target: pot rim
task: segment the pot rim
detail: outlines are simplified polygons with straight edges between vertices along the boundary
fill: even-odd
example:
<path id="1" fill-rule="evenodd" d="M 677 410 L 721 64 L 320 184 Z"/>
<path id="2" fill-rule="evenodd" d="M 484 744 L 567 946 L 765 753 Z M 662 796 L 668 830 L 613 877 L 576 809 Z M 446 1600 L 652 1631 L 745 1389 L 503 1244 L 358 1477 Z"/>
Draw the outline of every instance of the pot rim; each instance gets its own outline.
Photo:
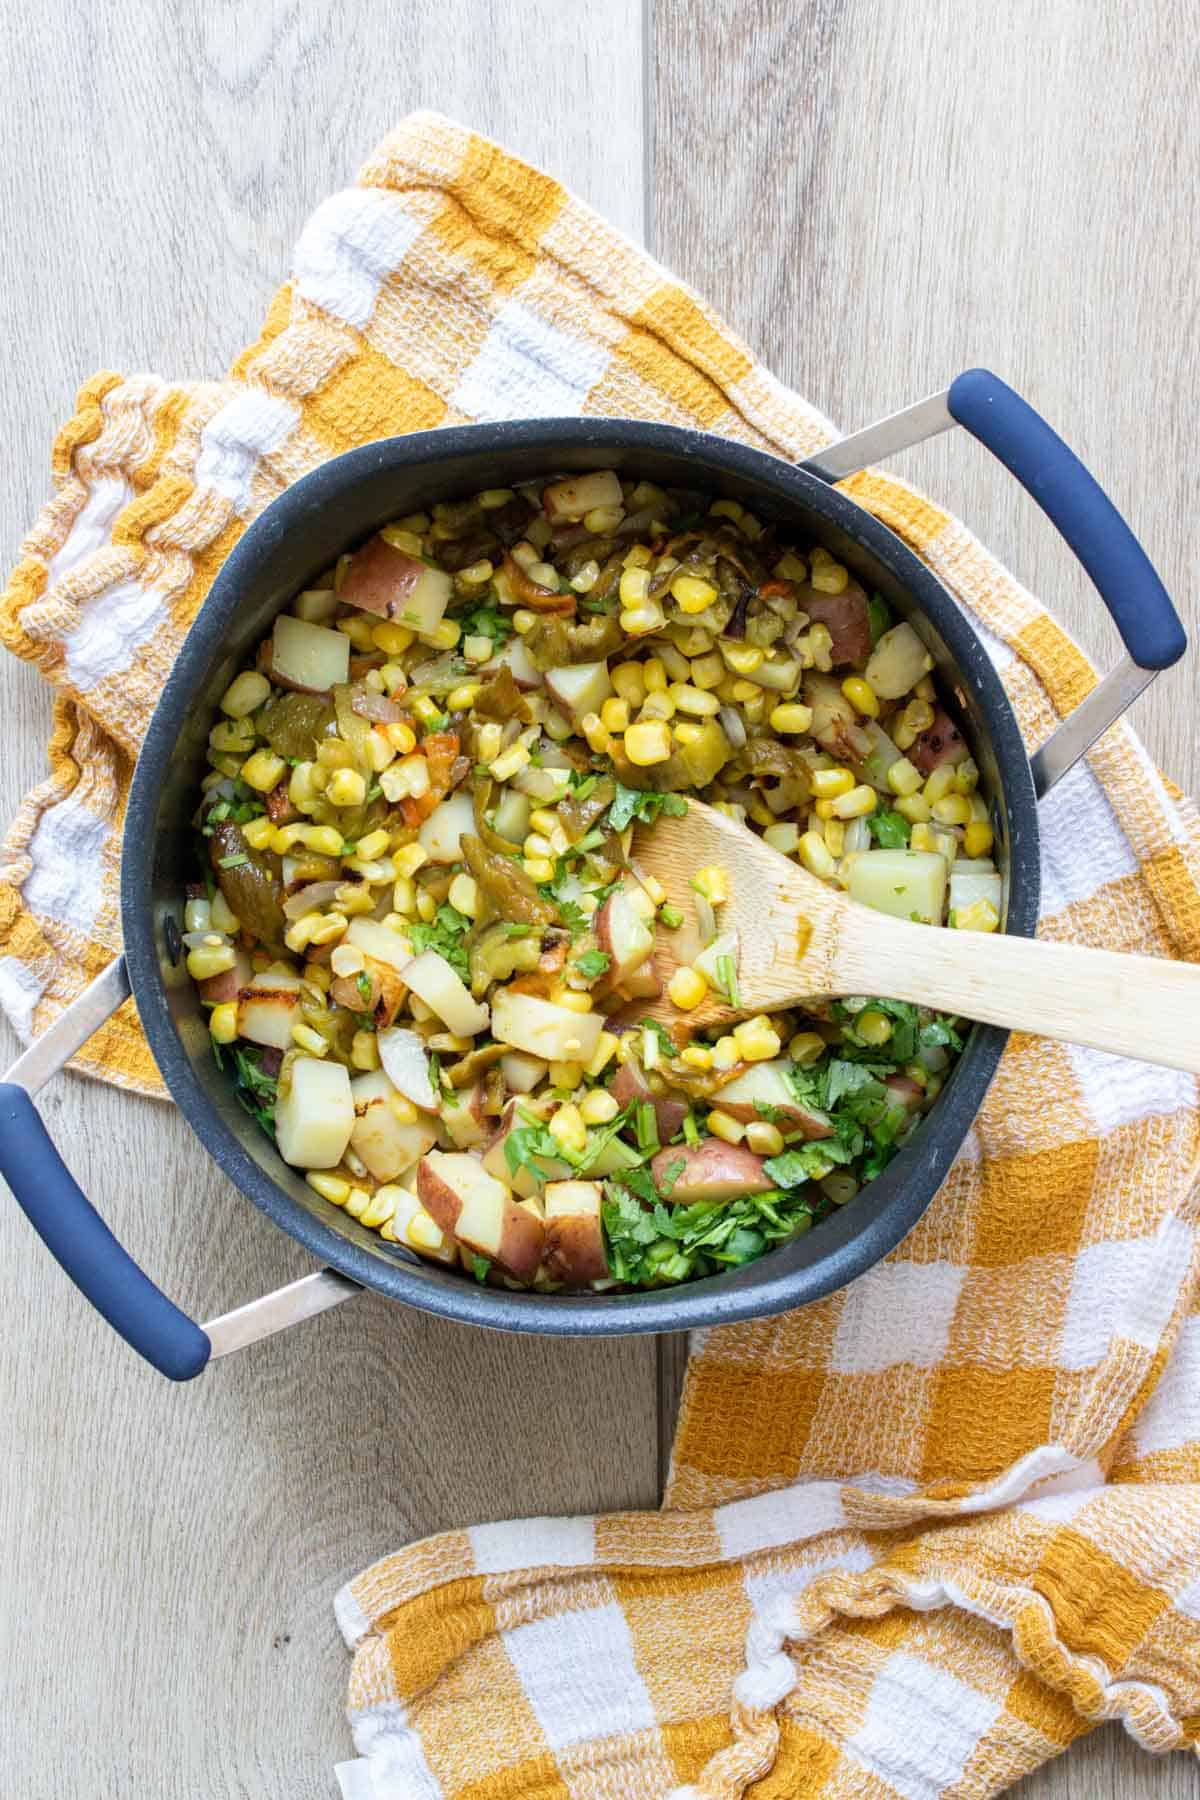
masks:
<path id="1" fill-rule="evenodd" d="M 225 561 L 186 637 L 151 719 L 132 780 L 122 844 L 121 911 L 126 955 L 134 998 L 152 1053 L 173 1098 L 211 1156 L 249 1199 L 316 1257 L 357 1282 L 433 1314 L 472 1324 L 541 1335 L 630 1335 L 738 1322 L 807 1304 L 843 1287 L 887 1255 L 917 1223 L 957 1155 L 993 1077 L 1009 1033 L 977 1024 L 934 1113 L 916 1136 L 851 1205 L 823 1220 L 817 1232 L 742 1268 L 676 1287 L 631 1294 L 545 1295 L 483 1287 L 456 1275 L 439 1282 L 401 1248 L 396 1258 L 368 1252 L 305 1209 L 258 1165 L 213 1108 L 184 1048 L 167 1004 L 152 899 L 158 791 L 201 673 L 219 652 L 229 613 L 274 546 L 313 506 L 325 506 L 380 469 L 431 466 L 486 449 L 497 456 L 544 447 L 550 469 L 556 454 L 583 451 L 622 452 L 635 467 L 639 451 L 685 455 L 711 480 L 723 473 L 766 484 L 783 504 L 795 504 L 845 532 L 887 567 L 940 635 L 987 720 L 1010 824 L 1007 932 L 1031 937 L 1037 922 L 1040 872 L 1037 810 L 1030 764 L 1013 710 L 982 640 L 948 589 L 892 530 L 854 500 L 803 468 L 719 435 L 641 420 L 553 418 L 446 427 L 377 441 L 334 457 L 291 485 L 253 521 Z M 780 1266 L 788 1251 L 812 1244 L 816 1252 L 797 1266 Z"/>

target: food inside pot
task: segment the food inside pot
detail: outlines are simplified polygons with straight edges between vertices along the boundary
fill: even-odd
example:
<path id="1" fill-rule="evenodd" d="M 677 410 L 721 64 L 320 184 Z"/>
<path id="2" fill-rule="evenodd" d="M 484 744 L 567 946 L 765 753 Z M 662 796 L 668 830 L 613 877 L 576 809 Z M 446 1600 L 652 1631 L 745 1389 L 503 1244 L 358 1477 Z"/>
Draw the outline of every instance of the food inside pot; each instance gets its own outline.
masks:
<path id="1" fill-rule="evenodd" d="M 688 1017 L 712 987 L 737 1003 L 738 940 L 721 926 L 730 880 L 720 866 L 697 869 L 686 892 L 668 893 L 640 869 L 632 836 L 701 796 L 861 903 L 938 928 L 995 931 L 1002 903 L 990 822 L 969 748 L 942 702 L 923 640 L 828 551 L 722 500 L 599 471 L 485 492 L 394 521 L 295 599 L 222 698 L 196 818 L 202 875 L 185 899 L 187 963 L 208 1013 L 214 1053 L 279 1151 L 319 1195 L 389 1241 L 485 1281 L 546 1291 L 662 1287 L 753 1261 L 854 1199 L 920 1125 L 962 1046 L 955 1019 L 870 996 L 696 1033 Z M 655 947 L 688 922 L 704 947 L 670 979 L 671 1029 L 644 1019 L 644 1003 L 661 995 Z"/>

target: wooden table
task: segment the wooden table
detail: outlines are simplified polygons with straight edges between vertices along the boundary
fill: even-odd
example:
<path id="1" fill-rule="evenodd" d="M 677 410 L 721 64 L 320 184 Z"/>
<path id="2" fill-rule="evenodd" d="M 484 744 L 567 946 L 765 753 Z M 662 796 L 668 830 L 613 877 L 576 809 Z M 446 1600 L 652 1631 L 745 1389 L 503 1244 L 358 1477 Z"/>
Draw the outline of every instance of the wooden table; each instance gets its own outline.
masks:
<path id="1" fill-rule="evenodd" d="M 1128 510 L 1182 605 L 1193 539 L 1194 207 L 1198 168 L 1191 33 L 1171 0 L 1014 0 L 1000 9 L 938 0 L 574 0 L 409 0 L 228 0 L 221 7 L 180 0 L 47 0 L 0 16 L 6 100 L 0 134 L 7 372 L 4 560 L 47 491 L 48 442 L 78 383 L 100 366 L 186 375 L 219 372 L 253 331 L 305 217 L 408 108 L 435 105 L 539 160 L 703 289 L 785 379 L 849 426 L 919 397 L 974 361 L 988 361 L 1040 404 Z M 425 1532 L 493 1516 L 655 1504 L 682 1357 L 674 1342 L 578 1346 L 475 1336 L 366 1298 L 175 1390 L 148 1373 L 97 1322 L 4 1204 L 0 1515 L 4 1554 L 0 1790 L 30 1800 L 332 1796 L 331 1764 L 349 1750 L 341 1709 L 347 1663 L 331 1617 L 334 1588 L 378 1553 Z M 43 1112 L 85 1186 L 140 1261 L 198 1317 L 224 1310 L 304 1271 L 308 1260 L 229 1188 L 168 1108 L 67 1079 L 46 1093 Z M 1115 641 L 1079 571 L 1025 498 L 957 434 L 902 465 L 949 502 L 1108 660 Z M 1109 1729 L 1024 1786 L 1029 1798 L 1197 1794 L 1197 1776 L 1180 1758 L 1154 1763 Z M 3 814 L 44 771 L 49 698 L 30 669 L 4 659 Z M 1139 707 L 1139 725 L 1175 776 L 1195 783 L 1194 660 Z"/>

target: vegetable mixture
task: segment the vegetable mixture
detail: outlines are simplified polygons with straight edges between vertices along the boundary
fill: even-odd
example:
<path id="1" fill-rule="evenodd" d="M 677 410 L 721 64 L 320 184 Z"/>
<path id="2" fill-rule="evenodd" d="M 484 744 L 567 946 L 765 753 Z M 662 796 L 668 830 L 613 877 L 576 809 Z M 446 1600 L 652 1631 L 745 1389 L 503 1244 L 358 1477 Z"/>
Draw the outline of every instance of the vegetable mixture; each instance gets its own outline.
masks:
<path id="1" fill-rule="evenodd" d="M 487 1281 L 546 1290 L 663 1286 L 751 1261 L 852 1200 L 920 1123 L 961 1044 L 955 1022 L 911 1005 L 866 997 L 696 1033 L 688 1015 L 713 987 L 737 1005 L 737 935 L 720 929 L 729 876 L 717 865 L 697 871 L 686 893 L 667 893 L 638 867 L 633 834 L 700 795 L 863 904 L 939 927 L 994 931 L 1002 900 L 976 764 L 937 694 L 923 641 L 820 546 L 807 546 L 736 504 L 599 472 L 489 491 L 396 520 L 298 597 L 223 696 L 196 820 L 204 874 L 185 899 L 187 965 L 208 1011 L 213 1048 L 246 1107 L 317 1194 L 393 1243 Z M 661 990 L 654 948 L 691 916 L 705 949 L 670 979 L 671 1029 L 641 1016 Z"/>

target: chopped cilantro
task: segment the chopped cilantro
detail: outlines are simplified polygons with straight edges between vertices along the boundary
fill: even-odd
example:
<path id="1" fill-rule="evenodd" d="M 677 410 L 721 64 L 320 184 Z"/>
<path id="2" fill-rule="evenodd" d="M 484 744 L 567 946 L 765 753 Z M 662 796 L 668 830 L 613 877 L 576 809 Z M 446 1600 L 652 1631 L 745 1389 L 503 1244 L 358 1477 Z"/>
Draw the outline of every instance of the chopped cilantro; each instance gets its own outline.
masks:
<path id="1" fill-rule="evenodd" d="M 910 827 L 908 821 L 898 812 L 885 808 L 881 808 L 867 818 L 867 825 L 871 834 L 882 847 L 906 847 L 910 837 Z"/>
<path id="2" fill-rule="evenodd" d="M 641 1102 L 636 1105 L 635 1124 L 638 1150 L 645 1154 L 654 1154 L 660 1147 L 656 1111 L 651 1102 Z"/>
<path id="3" fill-rule="evenodd" d="M 469 977 L 468 956 L 462 940 L 472 921 L 447 901 L 438 908 L 434 921 L 428 922 L 415 922 L 408 927 L 408 934 L 415 952 L 432 949 L 441 955 L 464 981 Z"/>
<path id="4" fill-rule="evenodd" d="M 587 981 L 593 982 L 605 973 L 610 966 L 611 958 L 607 953 L 599 950 L 587 950 L 576 959 L 573 966 Z"/>
<path id="5" fill-rule="evenodd" d="M 360 997 L 369 1007 L 372 996 L 373 985 L 371 976 L 364 970 L 359 972 L 356 978 L 356 986 Z"/>
<path id="6" fill-rule="evenodd" d="M 661 1054 L 670 1059 L 677 1057 L 678 1049 L 673 1039 L 664 1027 L 657 1021 L 648 1017 L 640 1020 L 640 1025 L 643 1029 L 648 1030 L 657 1038 Z"/>
<path id="7" fill-rule="evenodd" d="M 236 1097 L 244 1109 L 271 1139 L 275 1138 L 274 1113 L 277 1096 L 277 1082 L 275 1077 L 266 1073 L 261 1066 L 261 1050 L 236 1044 L 231 1048 Z M 219 1045 L 212 1045 L 214 1058 L 219 1067 L 225 1067 Z"/>
<path id="8" fill-rule="evenodd" d="M 685 816 L 688 809 L 686 800 L 678 794 L 643 791 L 627 787 L 618 781 L 616 785 L 616 795 L 608 811 L 608 824 L 613 831 L 622 831 L 633 821 L 651 825 L 663 814 L 674 817 Z"/>
<path id="9" fill-rule="evenodd" d="M 707 1201 L 669 1207 L 624 1178 L 607 1183 L 602 1213 L 610 1266 L 615 1278 L 633 1285 L 651 1286 L 750 1262 L 772 1247 L 808 1230 L 814 1211 L 801 1195 L 774 1191 L 730 1201 Z M 665 1174 L 677 1181 L 674 1164 Z"/>
<path id="10" fill-rule="evenodd" d="M 491 1260 L 481 1254 L 473 1253 L 470 1260 L 472 1272 L 477 1282 L 484 1284 L 491 1269 Z"/>
<path id="11" fill-rule="evenodd" d="M 663 1171 L 659 1184 L 661 1192 L 664 1198 L 668 1198 L 680 1176 L 687 1166 L 686 1159 L 681 1157 L 669 1163 Z"/>
<path id="12" fill-rule="evenodd" d="M 426 736 L 443 732 L 449 723 L 450 715 L 444 711 L 434 715 L 425 721 L 423 729 Z"/>
<path id="13" fill-rule="evenodd" d="M 484 636 L 490 638 L 497 648 L 506 643 L 513 631 L 510 617 L 495 606 L 481 603 L 460 618 L 463 636 Z"/>
<path id="14" fill-rule="evenodd" d="M 872 647 L 876 644 L 881 636 L 889 629 L 891 620 L 890 611 L 879 593 L 873 593 L 868 600 L 868 616 Z"/>
<path id="15" fill-rule="evenodd" d="M 374 781 L 367 790 L 364 801 L 369 802 L 380 796 L 383 792 L 381 785 L 378 781 Z"/>

